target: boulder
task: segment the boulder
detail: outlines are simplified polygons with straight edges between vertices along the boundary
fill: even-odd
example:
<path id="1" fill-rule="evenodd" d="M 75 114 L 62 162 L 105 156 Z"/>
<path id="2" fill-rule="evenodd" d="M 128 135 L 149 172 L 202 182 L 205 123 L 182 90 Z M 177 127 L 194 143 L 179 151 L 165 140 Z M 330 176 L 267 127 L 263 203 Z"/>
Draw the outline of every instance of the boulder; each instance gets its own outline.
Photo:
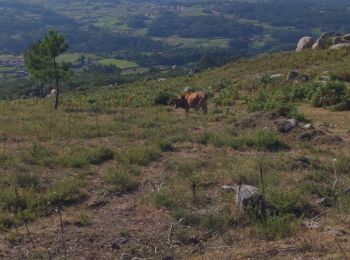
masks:
<path id="1" fill-rule="evenodd" d="M 350 41 L 350 34 L 346 34 L 341 38 L 346 41 Z"/>
<path id="2" fill-rule="evenodd" d="M 304 127 L 304 129 L 313 129 L 313 126 L 310 122 L 309 124 L 305 124 Z"/>
<path id="3" fill-rule="evenodd" d="M 284 76 L 281 74 L 272 74 L 274 75 L 270 75 L 269 78 L 272 79 L 278 79 Z"/>
<path id="4" fill-rule="evenodd" d="M 318 49 L 325 48 L 326 43 L 325 39 L 318 38 L 316 42 L 313 44 L 312 49 Z"/>
<path id="5" fill-rule="evenodd" d="M 332 45 L 337 45 L 335 44 L 343 43 L 343 41 L 342 37 L 338 36 L 336 38 L 335 36 L 332 40 Z"/>
<path id="6" fill-rule="evenodd" d="M 315 39 L 314 38 L 309 36 L 304 36 L 306 37 L 302 37 L 299 41 L 297 45 L 296 51 L 299 52 L 306 49 L 311 49 L 314 43 L 315 43 Z"/>
<path id="7" fill-rule="evenodd" d="M 295 70 L 293 70 L 289 72 L 287 76 L 287 80 L 290 81 L 291 81 L 299 77 L 299 72 Z"/>
<path id="8" fill-rule="evenodd" d="M 322 34 L 319 38 L 320 39 L 327 39 L 336 37 L 343 36 L 344 34 L 344 33 L 331 31 L 330 32 L 326 32 Z"/>
<path id="9" fill-rule="evenodd" d="M 346 48 L 350 48 L 350 43 L 341 43 L 334 45 L 329 48 L 331 50 L 340 50 Z"/>
<path id="10" fill-rule="evenodd" d="M 283 119 L 275 122 L 277 129 L 279 133 L 287 133 L 294 129 L 298 124 L 297 120 L 293 119 Z"/>

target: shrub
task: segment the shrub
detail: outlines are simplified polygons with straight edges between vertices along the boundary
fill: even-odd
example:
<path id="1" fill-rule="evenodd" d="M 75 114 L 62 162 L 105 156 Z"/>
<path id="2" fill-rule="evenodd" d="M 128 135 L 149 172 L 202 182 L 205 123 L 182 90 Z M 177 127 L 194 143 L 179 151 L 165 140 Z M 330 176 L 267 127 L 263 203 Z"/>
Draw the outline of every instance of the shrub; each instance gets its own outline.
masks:
<path id="1" fill-rule="evenodd" d="M 125 166 L 120 166 L 120 167 L 110 170 L 110 171 L 106 178 L 107 182 L 111 185 L 110 190 L 111 192 L 119 194 L 130 191 L 135 190 L 138 186 L 138 185 L 137 181 L 133 178 L 134 173 L 131 169 Z"/>
<path id="2" fill-rule="evenodd" d="M 105 147 L 101 147 L 96 150 L 91 151 L 88 155 L 88 161 L 92 164 L 101 164 L 109 160 L 112 160 L 114 156 L 114 152 L 110 149 Z"/>
<path id="3" fill-rule="evenodd" d="M 179 220 L 181 219 L 182 221 L 180 222 L 184 225 L 189 226 L 195 226 L 199 224 L 200 220 L 201 219 L 190 210 L 185 208 L 181 208 L 180 206 L 180 208 L 176 208 L 172 210 L 172 215 L 175 219 Z"/>
<path id="4" fill-rule="evenodd" d="M 279 239 L 284 238 L 289 236 L 295 232 L 297 227 L 297 222 L 295 218 L 291 215 L 285 215 L 283 216 L 274 216 L 268 217 L 265 221 L 258 223 L 256 223 L 256 228 L 258 233 L 267 239 Z"/>
<path id="5" fill-rule="evenodd" d="M 152 197 L 153 202 L 158 206 L 161 206 L 166 208 L 169 209 L 175 210 L 181 207 L 183 207 L 184 204 L 182 200 L 180 198 L 182 197 L 177 192 L 170 190 L 167 188 L 165 188 L 158 192 L 154 192 L 151 197 Z"/>
<path id="6" fill-rule="evenodd" d="M 172 142 L 171 142 L 168 140 L 164 139 L 161 139 L 158 141 L 158 145 L 162 153 L 163 152 L 171 152 L 175 151 L 175 147 L 173 146 Z"/>
<path id="7" fill-rule="evenodd" d="M 350 92 L 347 87 L 344 83 L 337 81 L 332 82 L 328 82 L 327 84 L 319 86 L 313 96 L 311 101 L 313 106 L 318 107 L 329 107 L 334 110 L 350 110 Z"/>
<path id="8" fill-rule="evenodd" d="M 40 183 L 38 175 L 25 172 L 16 172 L 15 174 L 11 176 L 11 182 L 15 187 L 26 188 L 36 189 L 39 187 Z"/>
<path id="9" fill-rule="evenodd" d="M 292 190 L 294 191 L 282 192 L 275 192 L 271 194 L 269 202 L 275 207 L 276 212 L 280 215 L 286 215 L 291 214 L 297 217 L 306 216 L 312 216 L 315 212 L 315 210 L 306 200 L 305 192 L 298 190 Z"/>
<path id="10" fill-rule="evenodd" d="M 55 159 L 54 158 L 55 154 L 44 147 L 40 145 L 34 143 L 30 148 L 30 149 L 24 152 L 22 159 L 25 163 L 32 165 L 51 166 L 55 163 Z"/>
<path id="11" fill-rule="evenodd" d="M 259 130 L 254 132 L 246 137 L 246 143 L 248 147 L 252 147 L 257 149 L 260 150 L 281 150 L 285 148 L 286 148 L 284 144 L 281 143 L 278 139 L 277 135 L 269 131 L 265 130 Z"/>
<path id="12" fill-rule="evenodd" d="M 166 91 L 160 91 L 156 96 L 154 100 L 154 105 L 170 105 L 171 101 L 177 96 L 174 93 Z"/>
<path id="13" fill-rule="evenodd" d="M 0 212 L 0 230 L 6 230 L 10 228 L 15 224 L 15 220 L 14 220 L 13 216 L 12 216 L 9 214 L 4 212 Z"/>
<path id="14" fill-rule="evenodd" d="M 71 178 L 68 178 L 54 182 L 47 192 L 46 197 L 47 204 L 60 207 L 66 205 L 70 205 L 75 203 L 79 201 L 83 198 L 83 194 L 81 190 L 81 184 L 76 180 Z"/>
<path id="15" fill-rule="evenodd" d="M 141 147 L 132 148 L 119 154 L 118 156 L 120 161 L 127 164 L 129 163 L 132 164 L 137 164 L 143 166 L 147 166 L 150 162 L 154 161 L 159 158 L 161 154 L 159 148 L 154 146 L 145 147 L 143 146 L 139 146 Z"/>
<path id="16" fill-rule="evenodd" d="M 227 213 L 220 212 L 220 213 L 209 212 L 200 217 L 200 223 L 202 227 L 212 232 L 218 232 L 222 233 L 228 230 L 228 229 L 231 225 L 233 222 L 233 220 L 229 214 Z"/>
<path id="17" fill-rule="evenodd" d="M 219 94 L 213 101 L 216 105 L 221 106 L 233 106 L 235 102 L 239 97 L 239 95 L 237 89 L 233 88 L 231 89 L 224 89 L 219 92 Z"/>
<path id="18" fill-rule="evenodd" d="M 60 160 L 61 164 L 66 167 L 79 168 L 86 166 L 88 163 L 88 159 L 86 153 L 87 152 L 71 152 L 68 154 L 63 156 Z"/>

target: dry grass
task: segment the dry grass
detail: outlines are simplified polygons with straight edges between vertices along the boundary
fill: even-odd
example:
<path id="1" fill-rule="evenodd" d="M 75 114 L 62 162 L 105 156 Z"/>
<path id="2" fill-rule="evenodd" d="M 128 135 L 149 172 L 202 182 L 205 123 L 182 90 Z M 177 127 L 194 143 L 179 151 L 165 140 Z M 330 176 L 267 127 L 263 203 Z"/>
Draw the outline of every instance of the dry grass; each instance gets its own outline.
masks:
<path id="1" fill-rule="evenodd" d="M 305 55 L 279 54 L 272 57 L 276 62 L 267 62 L 266 58 L 259 58 L 254 62 L 245 61 L 190 77 L 171 79 L 162 88 L 155 82 L 139 83 L 119 89 L 66 95 L 59 110 L 52 111 L 49 100 L 25 100 L 0 103 L 0 165 L 0 207 L 1 239 L 6 238 L 0 245 L 0 257 L 49 257 L 58 258 L 64 255 L 60 240 L 60 220 L 53 207 L 61 207 L 69 257 L 113 258 L 122 252 L 130 252 L 136 256 L 159 258 L 169 256 L 181 258 L 221 259 L 298 257 L 309 258 L 343 257 L 342 250 L 349 253 L 349 196 L 341 196 L 336 204 L 328 208 L 315 203 L 323 195 L 329 195 L 334 179 L 331 160 L 349 154 L 349 112 L 333 112 L 303 104 L 297 104 L 306 117 L 314 123 L 325 120 L 330 124 L 329 131 L 343 138 L 343 143 L 329 144 L 298 141 L 298 136 L 303 132 L 302 125 L 288 134 L 278 134 L 273 119 L 259 118 L 247 127 L 243 124 L 253 117 L 246 110 L 244 95 L 259 85 L 258 75 L 280 71 L 286 59 L 294 66 L 316 74 L 324 68 L 312 67 L 314 61 L 325 57 L 324 53 L 305 53 Z M 176 91 L 188 84 L 200 85 L 210 92 L 215 84 L 224 79 L 234 81 L 240 91 L 240 98 L 233 107 L 210 105 L 208 116 L 191 111 L 190 118 L 185 118 L 182 111 L 174 111 L 171 107 L 153 105 L 158 89 Z M 240 215 L 234 204 L 234 194 L 222 192 L 223 184 L 235 184 L 241 180 L 265 192 L 266 199 L 278 209 L 278 214 L 263 222 Z M 350 175 L 344 173 L 335 188 L 338 192 L 350 185 Z M 316 221 L 319 227 L 311 230 L 301 224 L 318 214 L 323 214 Z M 287 145 L 290 149 L 266 149 L 277 141 Z M 264 184 L 259 175 L 259 165 L 263 166 Z M 327 61 L 334 64 L 339 54 L 335 54 Z M 300 164 L 304 156 L 309 161 L 309 165 Z M 336 165 L 345 172 L 347 163 Z M 36 241 L 33 250 L 31 236 Z M 215 90 L 210 94 L 217 96 Z"/>

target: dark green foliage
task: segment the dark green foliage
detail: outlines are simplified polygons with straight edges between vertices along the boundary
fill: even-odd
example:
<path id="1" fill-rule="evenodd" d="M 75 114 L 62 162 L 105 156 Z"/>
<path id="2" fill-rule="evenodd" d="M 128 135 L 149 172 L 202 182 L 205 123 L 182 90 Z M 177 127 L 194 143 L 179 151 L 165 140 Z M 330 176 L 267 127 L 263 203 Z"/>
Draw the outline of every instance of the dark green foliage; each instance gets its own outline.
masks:
<path id="1" fill-rule="evenodd" d="M 213 101 L 216 105 L 221 106 L 233 106 L 235 102 L 239 97 L 238 89 L 235 86 L 232 81 L 223 80 L 213 87 L 213 90 L 219 92 L 217 97 L 215 97 Z"/>
<path id="2" fill-rule="evenodd" d="M 174 93 L 167 91 L 160 91 L 156 96 L 154 102 L 155 105 L 169 105 L 176 96 Z"/>
<path id="3" fill-rule="evenodd" d="M 246 143 L 248 147 L 252 147 L 257 149 L 260 150 L 268 150 L 275 151 L 282 150 L 288 147 L 279 141 L 277 135 L 269 131 L 265 130 L 258 130 L 246 137 Z"/>
<path id="4" fill-rule="evenodd" d="M 259 223 L 256 224 L 256 228 L 257 232 L 265 238 L 268 239 L 281 239 L 287 237 L 291 235 L 296 231 L 297 227 L 297 220 L 291 215 L 284 215 L 282 216 L 272 216 L 266 219 L 266 221 Z"/>
<path id="5" fill-rule="evenodd" d="M 33 77 L 37 79 L 41 82 L 47 82 L 54 81 L 55 86 L 56 90 L 55 110 L 58 106 L 59 95 L 60 91 L 60 84 L 61 80 L 65 78 L 70 68 L 70 64 L 63 62 L 58 62 L 56 58 L 68 50 L 68 45 L 65 41 L 64 36 L 60 35 L 55 31 L 49 31 L 49 33 L 41 40 L 31 44 L 24 54 L 24 58 L 26 67 Z"/>
<path id="6" fill-rule="evenodd" d="M 342 82 L 335 81 L 333 82 L 328 82 L 324 85 L 322 84 L 317 88 L 316 92 L 312 97 L 312 104 L 316 107 L 329 107 L 333 110 L 350 110 L 350 91 L 348 87 Z"/>

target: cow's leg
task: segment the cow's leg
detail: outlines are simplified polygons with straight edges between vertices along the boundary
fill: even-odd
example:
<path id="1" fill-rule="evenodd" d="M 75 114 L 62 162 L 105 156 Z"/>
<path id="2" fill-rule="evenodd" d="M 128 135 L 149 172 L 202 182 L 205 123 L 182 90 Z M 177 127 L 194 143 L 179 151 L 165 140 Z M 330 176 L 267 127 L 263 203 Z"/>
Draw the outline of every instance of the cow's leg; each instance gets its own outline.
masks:
<path id="1" fill-rule="evenodd" d="M 205 114 L 207 114 L 208 109 L 207 106 L 207 101 L 205 100 L 203 100 L 200 105 L 200 106 Z"/>
<path id="2" fill-rule="evenodd" d="M 188 117 L 189 115 L 189 109 L 185 109 L 185 116 Z"/>

